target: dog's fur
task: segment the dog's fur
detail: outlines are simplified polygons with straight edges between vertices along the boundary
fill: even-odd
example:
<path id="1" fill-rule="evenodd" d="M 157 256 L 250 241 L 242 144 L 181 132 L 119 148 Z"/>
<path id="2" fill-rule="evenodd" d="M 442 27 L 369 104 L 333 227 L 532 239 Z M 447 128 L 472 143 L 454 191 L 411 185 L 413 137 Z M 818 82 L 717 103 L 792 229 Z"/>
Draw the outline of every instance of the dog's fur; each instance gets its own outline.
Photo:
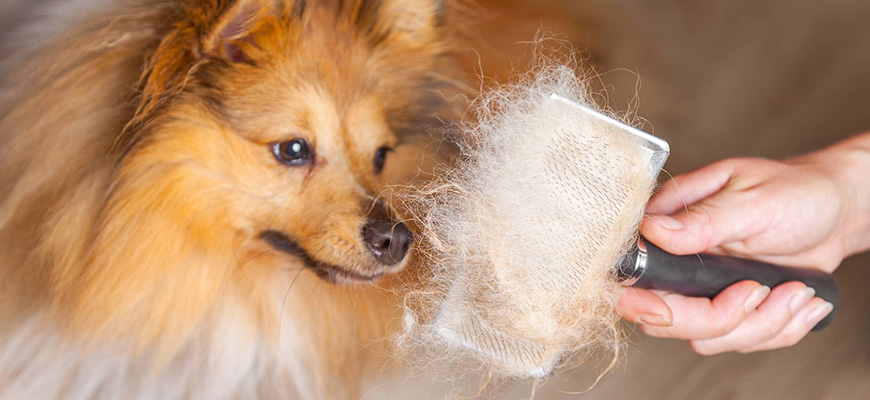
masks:
<path id="1" fill-rule="evenodd" d="M 454 110 L 444 100 L 454 84 L 446 6 L 437 0 L 137 0 L 76 22 L 42 45 L 7 57 L 0 102 L 0 349 L 0 398 L 335 398 L 359 395 L 357 378 L 379 353 L 365 348 L 384 336 L 393 297 L 371 285 L 347 287 L 319 278 L 315 271 L 334 282 L 398 271 L 404 264 L 387 268 L 378 264 L 363 244 L 360 232 L 386 183 L 404 181 L 415 169 L 417 134 Z M 318 153 L 312 165 L 294 168 L 276 161 L 269 144 L 304 136 Z M 271 230 L 295 241 L 291 253 L 271 246 L 262 236 Z M 372 157 L 380 146 L 394 147 L 381 174 L 373 167 Z"/>

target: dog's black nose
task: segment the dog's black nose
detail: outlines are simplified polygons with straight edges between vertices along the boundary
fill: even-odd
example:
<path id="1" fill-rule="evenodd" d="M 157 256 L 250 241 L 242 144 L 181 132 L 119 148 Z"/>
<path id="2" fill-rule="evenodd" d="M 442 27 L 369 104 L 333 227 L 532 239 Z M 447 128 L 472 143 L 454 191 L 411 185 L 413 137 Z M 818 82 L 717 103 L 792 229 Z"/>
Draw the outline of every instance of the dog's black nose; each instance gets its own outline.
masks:
<path id="1" fill-rule="evenodd" d="M 386 221 L 375 221 L 365 226 L 363 230 L 363 237 L 370 250 L 378 261 L 386 265 L 393 265 L 398 263 L 403 260 L 408 251 L 413 240 L 413 235 L 406 225 L 402 223 L 393 224 Z"/>

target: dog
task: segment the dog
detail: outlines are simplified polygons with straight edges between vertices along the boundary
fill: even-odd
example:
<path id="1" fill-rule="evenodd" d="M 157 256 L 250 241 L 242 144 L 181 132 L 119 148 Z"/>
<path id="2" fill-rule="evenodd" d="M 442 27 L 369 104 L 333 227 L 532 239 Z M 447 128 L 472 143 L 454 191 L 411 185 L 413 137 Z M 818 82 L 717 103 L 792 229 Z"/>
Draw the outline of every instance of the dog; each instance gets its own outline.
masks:
<path id="1" fill-rule="evenodd" d="M 427 130 L 455 117 L 458 107 L 450 101 L 463 85 L 455 66 L 450 5 L 438 0 L 136 0 L 39 23 L 55 31 L 50 38 L 7 55 L 0 92 L 0 369 L 0 398 L 199 398 L 358 398 L 364 381 L 383 362 L 383 342 L 398 299 L 387 289 L 413 258 L 414 235 L 384 189 L 413 179 L 430 137 Z"/>

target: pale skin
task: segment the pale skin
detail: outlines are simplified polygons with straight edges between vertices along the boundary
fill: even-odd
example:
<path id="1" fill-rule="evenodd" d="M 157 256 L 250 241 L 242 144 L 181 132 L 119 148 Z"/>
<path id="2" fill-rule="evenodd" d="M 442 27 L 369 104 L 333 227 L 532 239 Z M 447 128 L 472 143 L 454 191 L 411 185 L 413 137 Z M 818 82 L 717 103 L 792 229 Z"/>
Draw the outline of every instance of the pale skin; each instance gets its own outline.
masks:
<path id="1" fill-rule="evenodd" d="M 807 155 L 779 161 L 751 158 L 726 159 L 674 178 L 662 185 L 648 205 L 640 233 L 650 241 L 673 254 L 715 253 L 760 260 L 781 265 L 834 271 L 847 256 L 870 250 L 870 131 Z M 792 282 L 769 288 L 751 280 L 731 285 L 712 300 L 633 288 L 625 288 L 618 299 L 623 318 L 636 323 L 650 336 L 687 340 L 697 353 L 707 355 L 729 352 L 751 352 L 795 345 L 822 319 L 831 311 L 831 305 L 814 294 L 814 290 L 799 282 Z"/>

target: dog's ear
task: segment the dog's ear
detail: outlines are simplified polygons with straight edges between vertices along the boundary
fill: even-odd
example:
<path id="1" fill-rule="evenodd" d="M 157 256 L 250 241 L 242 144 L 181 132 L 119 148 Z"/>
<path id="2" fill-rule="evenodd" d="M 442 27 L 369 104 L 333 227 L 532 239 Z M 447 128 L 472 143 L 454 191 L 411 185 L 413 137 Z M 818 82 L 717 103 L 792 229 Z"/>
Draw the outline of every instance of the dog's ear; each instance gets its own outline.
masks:
<path id="1" fill-rule="evenodd" d="M 140 123 L 166 99 L 181 91 L 191 75 L 203 63 L 211 59 L 221 59 L 231 63 L 235 63 L 248 61 L 244 48 L 251 45 L 250 36 L 277 7 L 275 0 L 189 0 L 177 15 L 170 31 L 165 35 L 147 63 L 140 79 L 141 96 L 136 113 L 126 128 L 135 127 Z"/>
<path id="2" fill-rule="evenodd" d="M 390 36 L 413 43 L 424 44 L 433 41 L 438 34 L 438 29 L 443 23 L 446 11 L 446 0 L 363 0 L 360 5 L 358 23 L 362 24 L 364 28 L 376 37 Z"/>
<path id="3" fill-rule="evenodd" d="M 250 35 L 265 21 L 267 16 L 274 14 L 276 6 L 273 0 L 235 0 L 218 9 L 216 15 L 207 22 L 207 28 L 199 37 L 201 56 L 207 56 L 218 57 L 232 63 L 249 61 L 244 48 L 250 44 Z"/>

